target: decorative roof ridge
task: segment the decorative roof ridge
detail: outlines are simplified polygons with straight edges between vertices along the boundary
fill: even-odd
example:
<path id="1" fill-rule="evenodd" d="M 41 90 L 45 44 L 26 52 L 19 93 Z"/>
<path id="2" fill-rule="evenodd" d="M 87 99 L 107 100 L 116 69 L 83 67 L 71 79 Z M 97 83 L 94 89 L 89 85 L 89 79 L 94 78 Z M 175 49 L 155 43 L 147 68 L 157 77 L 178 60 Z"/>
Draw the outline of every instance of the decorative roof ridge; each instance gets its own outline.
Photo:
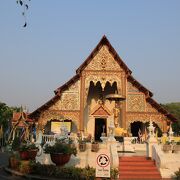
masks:
<path id="1" fill-rule="evenodd" d="M 13 112 L 13 115 L 12 120 L 15 120 L 16 118 L 16 121 L 20 119 L 21 117 L 21 112 Z"/>
<path id="2" fill-rule="evenodd" d="M 166 116 L 174 121 L 177 121 L 177 118 L 166 110 L 165 108 L 160 105 L 157 101 L 150 97 L 149 97 L 146 99 L 147 101 L 148 102 L 160 112 L 161 112 Z"/>
<path id="3" fill-rule="evenodd" d="M 54 95 L 49 101 L 48 101 L 42 105 L 38 108 L 28 115 L 28 117 L 33 118 L 33 117 L 36 113 L 40 112 L 44 109 L 49 107 L 52 103 L 57 102 L 55 101 L 59 98 L 59 94 Z"/>
<path id="4" fill-rule="evenodd" d="M 21 111 L 22 112 L 13 112 L 13 115 L 12 120 L 18 121 L 22 119 L 26 119 L 27 118 L 27 114 L 25 112 Z"/>
<path id="5" fill-rule="evenodd" d="M 61 95 L 61 92 L 65 90 L 72 84 L 79 79 L 79 75 L 77 74 L 74 76 L 67 82 L 58 88 L 54 91 L 55 95 L 48 101 L 41 106 L 31 113 L 30 112 L 29 117 L 33 117 L 35 113 L 36 114 L 37 112 L 41 112 L 43 109 L 47 108 L 53 103 L 57 101 L 57 99 L 59 99 Z"/>
<path id="6" fill-rule="evenodd" d="M 72 84 L 78 80 L 80 76 L 81 75 L 77 74 L 75 75 L 68 81 L 54 91 L 55 94 L 59 94 L 60 96 L 61 91 L 65 90 L 66 89 Z"/>
<path id="7" fill-rule="evenodd" d="M 153 96 L 153 93 L 145 87 L 138 81 L 130 74 L 129 74 L 127 78 L 128 80 L 140 90 L 141 90 L 151 97 Z"/>
<path id="8" fill-rule="evenodd" d="M 131 74 L 132 72 L 120 57 L 109 41 L 105 35 L 101 38 L 101 39 L 97 45 L 86 59 L 79 67 L 76 71 L 77 74 L 80 74 L 85 67 L 89 64 L 92 59 L 103 45 L 107 45 L 109 49 L 109 50 L 113 56 L 114 58 L 118 63 L 118 64 L 124 68 L 126 72 L 127 73 Z"/>

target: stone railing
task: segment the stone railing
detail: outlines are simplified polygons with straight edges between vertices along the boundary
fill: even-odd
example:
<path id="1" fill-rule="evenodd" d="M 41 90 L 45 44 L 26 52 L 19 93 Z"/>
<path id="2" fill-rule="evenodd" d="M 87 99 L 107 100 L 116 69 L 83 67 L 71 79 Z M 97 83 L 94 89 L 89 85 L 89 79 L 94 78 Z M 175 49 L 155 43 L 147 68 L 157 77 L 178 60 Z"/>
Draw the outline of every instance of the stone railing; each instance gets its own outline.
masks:
<path id="1" fill-rule="evenodd" d="M 160 170 L 161 174 L 163 178 L 169 178 L 173 176 L 175 171 L 177 171 L 180 166 L 180 155 L 179 151 L 174 152 L 174 147 L 172 144 L 170 151 L 169 149 L 164 151 L 163 149 L 163 145 L 161 144 L 154 144 L 152 147 L 152 159 L 154 159 L 156 163 L 156 165 Z"/>
<path id="2" fill-rule="evenodd" d="M 54 135 L 47 135 L 43 134 L 42 137 L 42 142 L 47 143 L 45 142 L 50 142 L 54 141 L 55 138 Z"/>

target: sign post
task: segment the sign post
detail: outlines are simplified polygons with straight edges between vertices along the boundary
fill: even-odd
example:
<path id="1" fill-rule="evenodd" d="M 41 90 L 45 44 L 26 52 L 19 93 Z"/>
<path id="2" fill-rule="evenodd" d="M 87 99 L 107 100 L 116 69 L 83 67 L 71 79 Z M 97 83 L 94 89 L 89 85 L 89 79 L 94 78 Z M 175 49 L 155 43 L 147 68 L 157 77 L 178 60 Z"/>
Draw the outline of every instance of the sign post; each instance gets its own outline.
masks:
<path id="1" fill-rule="evenodd" d="M 106 153 L 107 152 L 103 153 L 97 153 L 96 158 L 96 177 L 109 177 L 110 179 L 110 153 Z"/>

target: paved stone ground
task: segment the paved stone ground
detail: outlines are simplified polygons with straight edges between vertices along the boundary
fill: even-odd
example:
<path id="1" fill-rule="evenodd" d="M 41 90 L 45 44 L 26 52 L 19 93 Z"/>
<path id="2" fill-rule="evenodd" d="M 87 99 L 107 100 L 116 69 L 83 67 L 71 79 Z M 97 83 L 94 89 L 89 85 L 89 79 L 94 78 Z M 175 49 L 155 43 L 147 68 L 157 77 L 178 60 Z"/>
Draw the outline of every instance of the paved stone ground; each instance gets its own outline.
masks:
<path id="1" fill-rule="evenodd" d="M 0 152 L 0 167 L 5 166 L 9 165 L 8 164 L 8 159 L 9 155 L 8 154 L 4 152 Z"/>
<path id="2" fill-rule="evenodd" d="M 18 176 L 15 176 L 5 172 L 4 170 L 5 169 L 3 168 L 8 166 L 8 159 L 9 155 L 8 154 L 4 152 L 0 152 L 0 180 L 23 180 L 25 179 Z"/>

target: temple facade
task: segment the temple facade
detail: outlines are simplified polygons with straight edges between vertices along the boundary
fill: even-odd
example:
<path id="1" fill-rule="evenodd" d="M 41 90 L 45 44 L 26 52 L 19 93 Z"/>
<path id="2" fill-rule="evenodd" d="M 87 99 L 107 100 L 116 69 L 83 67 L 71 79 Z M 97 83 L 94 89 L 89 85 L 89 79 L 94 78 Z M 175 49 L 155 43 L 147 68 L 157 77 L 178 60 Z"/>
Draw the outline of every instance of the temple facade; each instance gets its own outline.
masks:
<path id="1" fill-rule="evenodd" d="M 76 71 L 76 75 L 64 84 L 55 90 L 55 94 L 53 98 L 30 114 L 30 117 L 34 119 L 36 122 L 38 129 L 44 129 L 50 121 L 51 122 L 61 120 L 71 120 L 70 132 L 76 132 L 81 131 L 87 134 L 91 134 L 97 141 L 102 133 L 109 134 L 109 127 L 113 122 L 116 127 L 120 127 L 127 131 L 127 135 L 136 136 L 140 127 L 143 132 L 143 125 L 147 124 L 151 120 L 163 132 L 167 132 L 169 122 L 173 121 L 175 118 L 170 114 L 159 104 L 152 98 L 153 94 L 133 77 L 131 71 L 119 56 L 106 37 L 107 36 L 103 36 L 99 43 L 84 62 L 80 66 Z"/>

